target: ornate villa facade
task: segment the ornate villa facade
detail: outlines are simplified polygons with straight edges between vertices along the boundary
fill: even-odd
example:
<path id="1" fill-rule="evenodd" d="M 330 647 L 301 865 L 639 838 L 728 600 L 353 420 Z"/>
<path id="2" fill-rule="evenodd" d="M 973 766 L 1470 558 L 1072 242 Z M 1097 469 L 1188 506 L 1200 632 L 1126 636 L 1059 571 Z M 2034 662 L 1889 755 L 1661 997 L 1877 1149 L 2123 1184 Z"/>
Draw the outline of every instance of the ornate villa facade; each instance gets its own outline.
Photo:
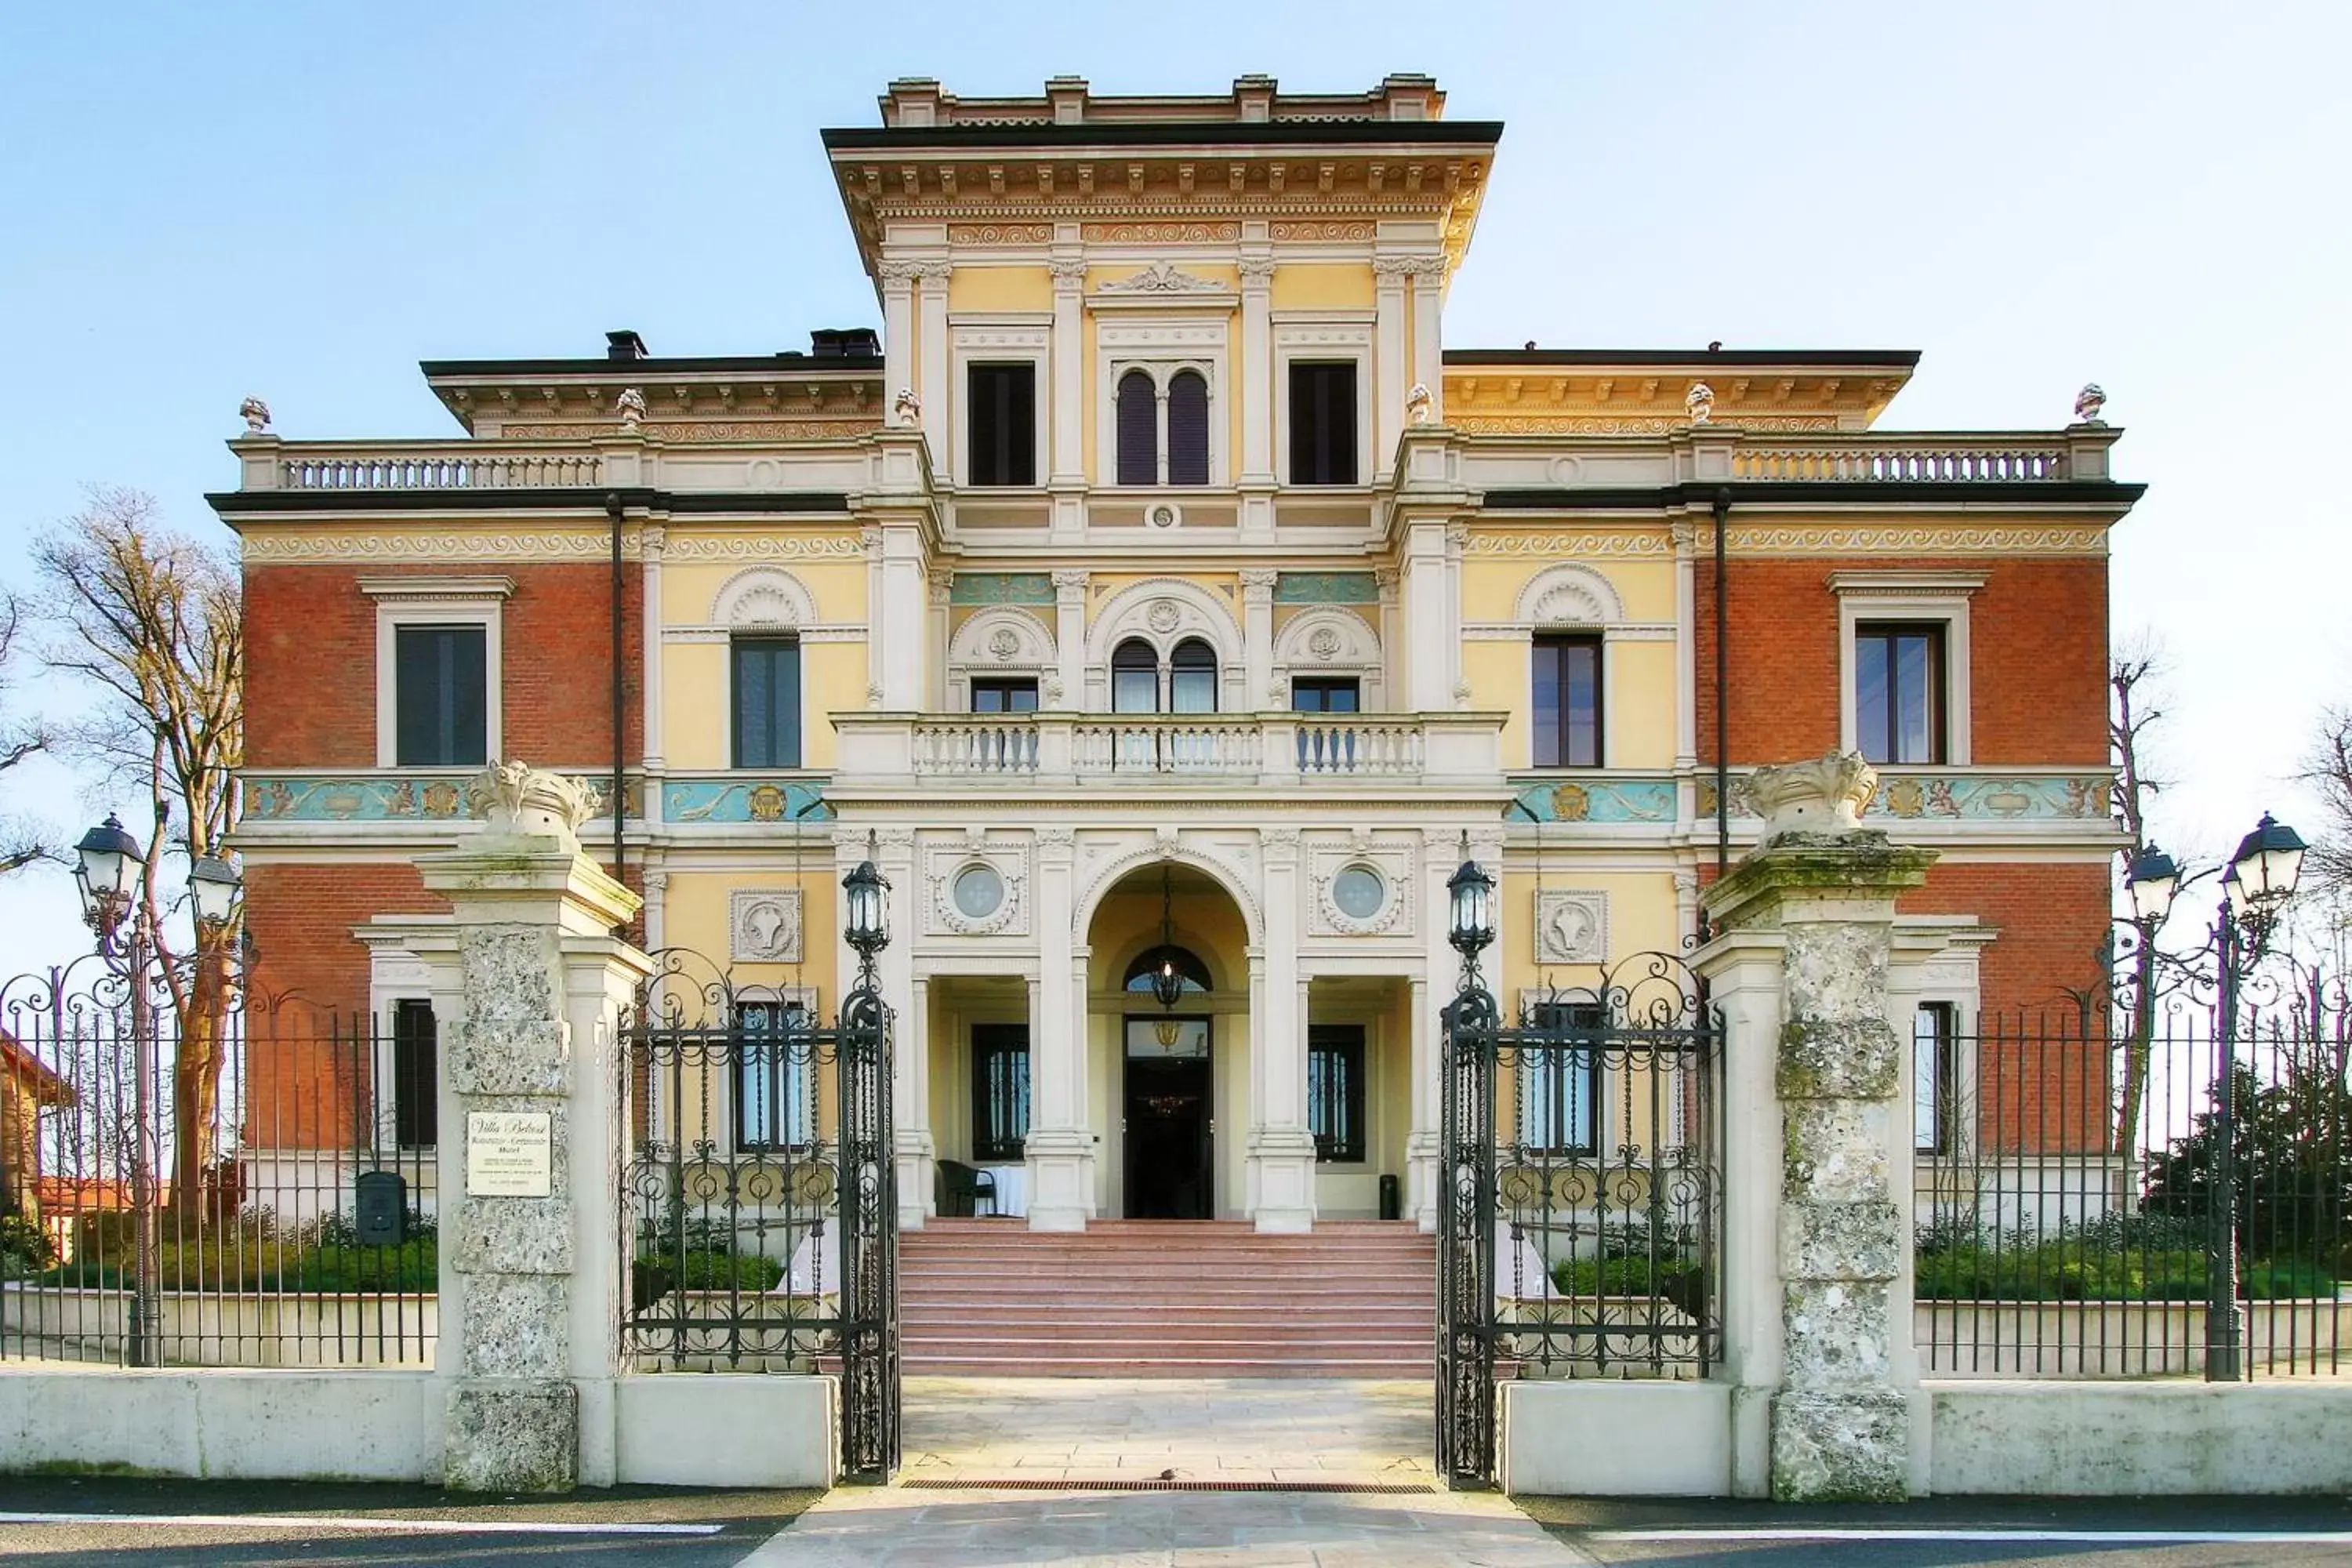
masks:
<path id="1" fill-rule="evenodd" d="M 1364 94 L 1295 95 L 1259 77 L 1204 98 L 1106 98 L 1058 78 L 1034 99 L 961 100 L 926 79 L 890 84 L 878 126 L 824 133 L 881 327 L 816 331 L 807 353 L 666 358 L 624 331 L 593 357 L 425 363 L 424 376 L 464 433 L 444 440 L 289 440 L 252 410 L 238 489 L 209 499 L 243 541 L 250 710 L 241 853 L 266 984 L 383 1021 L 390 1138 L 430 1142 L 436 1025 L 400 930 L 444 910 L 412 862 L 472 830 L 464 787 L 493 758 L 594 780 L 606 804 L 582 837 L 646 902 L 635 941 L 730 974 L 741 1006 L 833 1009 L 856 963 L 840 939 L 841 875 L 872 846 L 894 891 L 882 983 L 895 1011 L 899 1219 L 916 1226 L 977 1169 L 1039 1229 L 1113 1217 L 1246 1216 L 1270 1231 L 1395 1210 L 1430 1223 L 1436 1145 L 1438 1013 L 1455 985 L 1444 888 L 1465 850 L 1499 876 L 1498 991 L 1512 1007 L 1696 933 L 1700 889 L 1760 826 L 1737 780 L 1755 766 L 1858 749 L 1880 770 L 1867 817 L 1940 853 L 1899 938 L 1935 951 L 1916 1027 L 1922 1130 L 1949 1117 L 1973 1068 L 1934 1043 L 2092 982 L 2111 903 L 2105 675 L 2108 533 L 2141 491 L 2115 479 L 2095 395 L 2060 429 L 1919 434 L 1886 426 L 1918 356 L 1882 350 L 1478 348 L 1448 341 L 1442 317 L 1490 182 L 1503 127 L 1453 118 L 1431 79 L 1396 75 Z M 740 1069 L 673 1095 L 669 1127 L 722 1152 L 789 1143 L 814 1109 Z M 1604 1065 L 1519 1096 L 1560 1140 L 1608 1147 L 1657 1135 Z M 316 1068 L 256 1059 L 253 1093 Z"/>

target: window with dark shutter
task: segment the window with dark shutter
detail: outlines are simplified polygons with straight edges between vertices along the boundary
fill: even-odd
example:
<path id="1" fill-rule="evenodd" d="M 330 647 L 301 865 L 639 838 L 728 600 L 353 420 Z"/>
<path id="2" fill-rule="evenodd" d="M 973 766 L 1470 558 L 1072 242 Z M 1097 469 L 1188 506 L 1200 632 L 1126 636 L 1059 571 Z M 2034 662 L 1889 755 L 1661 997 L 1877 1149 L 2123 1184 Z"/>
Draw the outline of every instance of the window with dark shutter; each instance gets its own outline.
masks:
<path id="1" fill-rule="evenodd" d="M 478 625 L 448 626 L 406 626 L 395 630 L 395 766 L 480 766 L 488 761 L 486 629 Z"/>
<path id="2" fill-rule="evenodd" d="M 1033 486 L 1036 481 L 1035 447 L 1035 366 L 1031 363 L 971 365 L 969 374 L 969 473 L 971 484 L 992 486 Z"/>
<path id="3" fill-rule="evenodd" d="M 1195 371 L 1182 371 L 1171 379 L 1168 395 L 1168 452 L 1167 482 L 1171 485 L 1197 486 L 1209 484 L 1209 404 L 1206 379 Z"/>
<path id="4" fill-rule="evenodd" d="M 732 765 L 739 769 L 788 769 L 801 766 L 801 692 L 799 645 L 795 638 L 739 637 L 731 645 L 733 718 Z"/>
<path id="5" fill-rule="evenodd" d="M 1536 637 L 1532 649 L 1532 765 L 1539 768 L 1601 767 L 1602 749 L 1601 667 L 1602 639 L 1591 636 Z"/>
<path id="6" fill-rule="evenodd" d="M 430 1001 L 422 999 L 400 999 L 394 1004 L 392 1021 L 392 1100 L 395 1143 L 402 1149 L 429 1148 L 437 1145 L 437 1026 Z"/>
<path id="7" fill-rule="evenodd" d="M 1360 482 L 1357 452 L 1356 368 L 1353 362 L 1292 361 L 1289 374 L 1290 482 L 1295 485 L 1351 485 Z"/>
<path id="8" fill-rule="evenodd" d="M 1118 383 L 1116 414 L 1117 481 L 1121 486 L 1152 486 L 1158 482 L 1158 393 L 1150 375 L 1139 369 L 1127 373 Z"/>

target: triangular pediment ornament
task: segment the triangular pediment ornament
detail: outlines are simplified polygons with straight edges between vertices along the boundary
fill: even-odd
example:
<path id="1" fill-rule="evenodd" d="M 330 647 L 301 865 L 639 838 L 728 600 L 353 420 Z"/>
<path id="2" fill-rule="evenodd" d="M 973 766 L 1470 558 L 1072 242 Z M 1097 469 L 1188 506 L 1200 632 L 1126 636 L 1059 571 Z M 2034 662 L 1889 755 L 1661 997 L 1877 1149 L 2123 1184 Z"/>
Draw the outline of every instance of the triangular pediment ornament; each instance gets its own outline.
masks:
<path id="1" fill-rule="evenodd" d="M 1170 260 L 1154 263 L 1127 279 L 1104 283 L 1099 287 L 1102 292 L 1170 293 L 1215 292 L 1224 289 L 1226 285 L 1182 272 Z"/>

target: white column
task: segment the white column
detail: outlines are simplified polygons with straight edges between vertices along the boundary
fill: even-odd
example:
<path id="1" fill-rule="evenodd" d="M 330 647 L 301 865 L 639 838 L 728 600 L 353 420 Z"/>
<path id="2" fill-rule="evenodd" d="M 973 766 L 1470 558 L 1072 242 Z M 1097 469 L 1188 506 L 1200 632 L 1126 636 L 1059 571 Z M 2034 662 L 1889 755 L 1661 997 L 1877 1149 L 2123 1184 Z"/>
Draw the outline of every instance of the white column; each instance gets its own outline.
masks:
<path id="1" fill-rule="evenodd" d="M 884 353 L 885 360 L 883 397 L 885 418 L 896 423 L 892 406 L 900 390 L 916 390 L 913 287 L 920 264 L 901 260 L 884 260 L 878 273 L 884 301 Z"/>
<path id="2" fill-rule="evenodd" d="M 893 1089 L 898 1224 L 902 1230 L 919 1229 L 935 1208 L 934 1163 L 937 1146 L 931 1131 L 929 1060 L 931 1014 L 929 979 L 914 975 L 909 984 L 910 999 L 898 1031 Z"/>
<path id="3" fill-rule="evenodd" d="M 1034 835 L 1031 876 L 1035 890 L 1038 972 L 1032 1022 L 1032 1123 L 1026 1144 L 1032 1229 L 1081 1231 L 1094 1205 L 1095 1137 L 1086 1120 L 1086 976 L 1075 926 L 1075 836 L 1066 828 L 1042 828 Z"/>
<path id="4" fill-rule="evenodd" d="M 1087 457 L 1083 444 L 1083 417 L 1086 403 L 1083 289 L 1087 267 L 1081 255 L 1056 255 L 1049 263 L 1053 282 L 1053 314 L 1050 386 L 1045 391 L 1052 409 L 1048 486 L 1052 493 L 1050 521 L 1052 536 L 1058 541 L 1074 542 L 1084 536 Z"/>
<path id="5" fill-rule="evenodd" d="M 1428 257 L 1412 278 L 1413 324 L 1411 381 L 1427 385 L 1433 397 L 1432 419 L 1443 422 L 1444 398 L 1442 348 L 1442 304 L 1444 264 L 1442 257 Z"/>
<path id="6" fill-rule="evenodd" d="M 951 429 L 948 311 L 948 286 L 953 268 L 946 260 L 919 263 L 918 275 L 921 287 L 919 308 L 920 335 L 919 395 L 920 398 L 922 426 L 928 439 L 934 473 L 945 478 L 950 474 L 948 432 Z"/>
<path id="7" fill-rule="evenodd" d="M 1263 982 L 1254 983 L 1252 1058 L 1253 1106 L 1246 1151 L 1246 1195 L 1251 1216 L 1261 1233 L 1310 1231 L 1314 1215 L 1315 1149 L 1305 1117 L 1307 984 L 1298 956 L 1302 886 L 1297 829 L 1267 827 L 1259 833 L 1265 858 L 1265 962 Z"/>
<path id="8" fill-rule="evenodd" d="M 1413 258 L 1378 256 L 1372 261 L 1375 276 L 1375 342 L 1372 372 L 1367 395 L 1372 398 L 1374 413 L 1374 483 L 1383 482 L 1393 470 L 1404 422 L 1404 398 L 1414 379 L 1407 351 L 1406 289 L 1408 274 L 1418 263 Z"/>
<path id="9" fill-rule="evenodd" d="M 868 637 L 880 649 L 882 705 L 886 710 L 899 712 L 921 710 L 929 627 L 927 624 L 928 582 L 919 534 L 915 527 L 893 523 L 882 528 L 881 612 Z"/>
<path id="10" fill-rule="evenodd" d="M 1381 640 L 1381 686 L 1377 703 L 1367 704 L 1385 711 L 1400 708 L 1407 685 L 1400 662 L 1402 645 L 1399 604 L 1399 574 L 1395 568 L 1383 566 L 1373 568 L 1379 599 L 1377 629 Z"/>
<path id="11" fill-rule="evenodd" d="M 1695 528 L 1687 521 L 1672 524 L 1671 531 L 1675 558 L 1675 679 L 1676 699 L 1675 765 L 1678 769 L 1694 768 L 1696 762 L 1696 574 Z"/>
<path id="12" fill-rule="evenodd" d="M 1403 620 L 1409 643 L 1406 648 L 1405 710 L 1424 713 L 1452 709 L 1451 670 L 1456 651 L 1450 646 L 1453 605 L 1449 603 L 1445 528 L 1442 521 L 1416 521 L 1407 529 L 1402 555 Z"/>
<path id="13" fill-rule="evenodd" d="M 640 531 L 641 577 L 642 701 L 642 765 L 646 774 L 644 813 L 648 823 L 660 821 L 658 775 L 664 767 L 664 741 L 662 689 L 663 612 L 661 604 L 664 528 L 648 525 Z"/>
<path id="14" fill-rule="evenodd" d="M 1272 686 L 1273 662 L 1273 596 L 1279 573 L 1272 569 L 1244 568 L 1239 574 L 1244 595 L 1244 668 L 1245 709 L 1287 707 L 1287 694 L 1277 695 Z"/>
<path id="15" fill-rule="evenodd" d="M 946 710 L 949 707 L 946 678 L 953 574 L 943 570 L 928 575 L 928 614 L 924 642 L 924 666 L 920 684 L 922 707 L 929 710 Z"/>
<path id="16" fill-rule="evenodd" d="M 1089 574 L 1085 569 L 1059 569 L 1051 574 L 1055 595 L 1055 625 L 1058 694 L 1040 693 L 1050 699 L 1044 707 L 1082 711 L 1088 706 L 1086 658 L 1086 598 Z"/>
<path id="17" fill-rule="evenodd" d="M 1271 322 L 1271 280 L 1276 265 L 1269 252 L 1244 253 L 1239 264 L 1242 290 L 1242 321 L 1240 352 L 1236 371 L 1242 416 L 1242 452 L 1237 484 L 1243 494 L 1239 531 L 1243 540 L 1271 540 L 1275 525 L 1273 496 L 1277 479 L 1273 447 L 1276 388 Z"/>

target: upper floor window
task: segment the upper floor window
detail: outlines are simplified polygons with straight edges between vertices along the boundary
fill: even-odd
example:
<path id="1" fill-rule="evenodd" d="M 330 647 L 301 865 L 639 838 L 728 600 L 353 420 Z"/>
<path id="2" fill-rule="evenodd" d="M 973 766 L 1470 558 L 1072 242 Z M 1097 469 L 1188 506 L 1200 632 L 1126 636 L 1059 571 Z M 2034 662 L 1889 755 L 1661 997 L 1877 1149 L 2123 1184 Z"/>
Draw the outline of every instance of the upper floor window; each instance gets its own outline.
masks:
<path id="1" fill-rule="evenodd" d="M 1357 366 L 1354 361 L 1335 362 L 1294 360 L 1289 364 L 1289 397 L 1290 483 L 1297 485 L 1352 485 L 1360 482 L 1357 446 Z"/>
<path id="2" fill-rule="evenodd" d="M 395 766 L 480 766 L 488 760 L 488 710 L 487 631 L 481 624 L 457 626 L 404 625 L 395 627 L 394 758 Z"/>
<path id="3" fill-rule="evenodd" d="M 1123 486 L 1150 486 L 1159 482 L 1159 402 L 1157 386 L 1147 371 L 1130 369 L 1119 381 L 1117 398 L 1117 482 Z"/>
<path id="4" fill-rule="evenodd" d="M 1157 654 L 1150 645 L 1139 638 L 1130 638 L 1117 646 L 1111 659 L 1112 705 L 1114 712 L 1146 713 L 1159 710 L 1159 673 Z"/>
<path id="5" fill-rule="evenodd" d="M 1214 652 L 1208 644 L 1197 638 L 1189 638 L 1176 646 L 1170 661 L 1168 711 L 1178 713 L 1205 713 L 1216 711 L 1217 659 Z"/>
<path id="6" fill-rule="evenodd" d="M 1360 685 L 1358 678 L 1297 677 L 1292 680 L 1292 707 L 1294 711 L 1305 713 L 1354 713 L 1360 710 Z"/>
<path id="7" fill-rule="evenodd" d="M 1544 636 L 1534 638 L 1532 652 L 1532 765 L 1540 768 L 1602 766 L 1601 639 L 1594 636 Z"/>
<path id="8" fill-rule="evenodd" d="M 1939 624 L 1864 623 L 1856 625 L 1853 647 L 1856 687 L 1854 707 L 1856 742 L 1865 758 L 1874 763 L 1942 763 L 1947 758 L 1944 629 Z"/>
<path id="9" fill-rule="evenodd" d="M 1034 712 L 1038 710 L 1039 689 L 1035 678 L 974 678 L 971 684 L 971 711 L 976 714 L 1001 714 Z"/>
<path id="10" fill-rule="evenodd" d="M 739 769 L 777 769 L 801 767 L 801 702 L 800 645 L 794 637 L 740 637 L 732 640 L 732 766 Z"/>
<path id="11" fill-rule="evenodd" d="M 1170 380 L 1167 397 L 1167 483 L 1175 486 L 1197 486 L 1209 484 L 1209 402 L 1206 378 L 1197 372 L 1183 369 Z"/>
<path id="12" fill-rule="evenodd" d="M 1030 362 L 1004 363 L 974 363 L 969 367 L 969 483 L 977 486 L 1030 486 L 1036 483 L 1036 452 L 1035 365 Z"/>

